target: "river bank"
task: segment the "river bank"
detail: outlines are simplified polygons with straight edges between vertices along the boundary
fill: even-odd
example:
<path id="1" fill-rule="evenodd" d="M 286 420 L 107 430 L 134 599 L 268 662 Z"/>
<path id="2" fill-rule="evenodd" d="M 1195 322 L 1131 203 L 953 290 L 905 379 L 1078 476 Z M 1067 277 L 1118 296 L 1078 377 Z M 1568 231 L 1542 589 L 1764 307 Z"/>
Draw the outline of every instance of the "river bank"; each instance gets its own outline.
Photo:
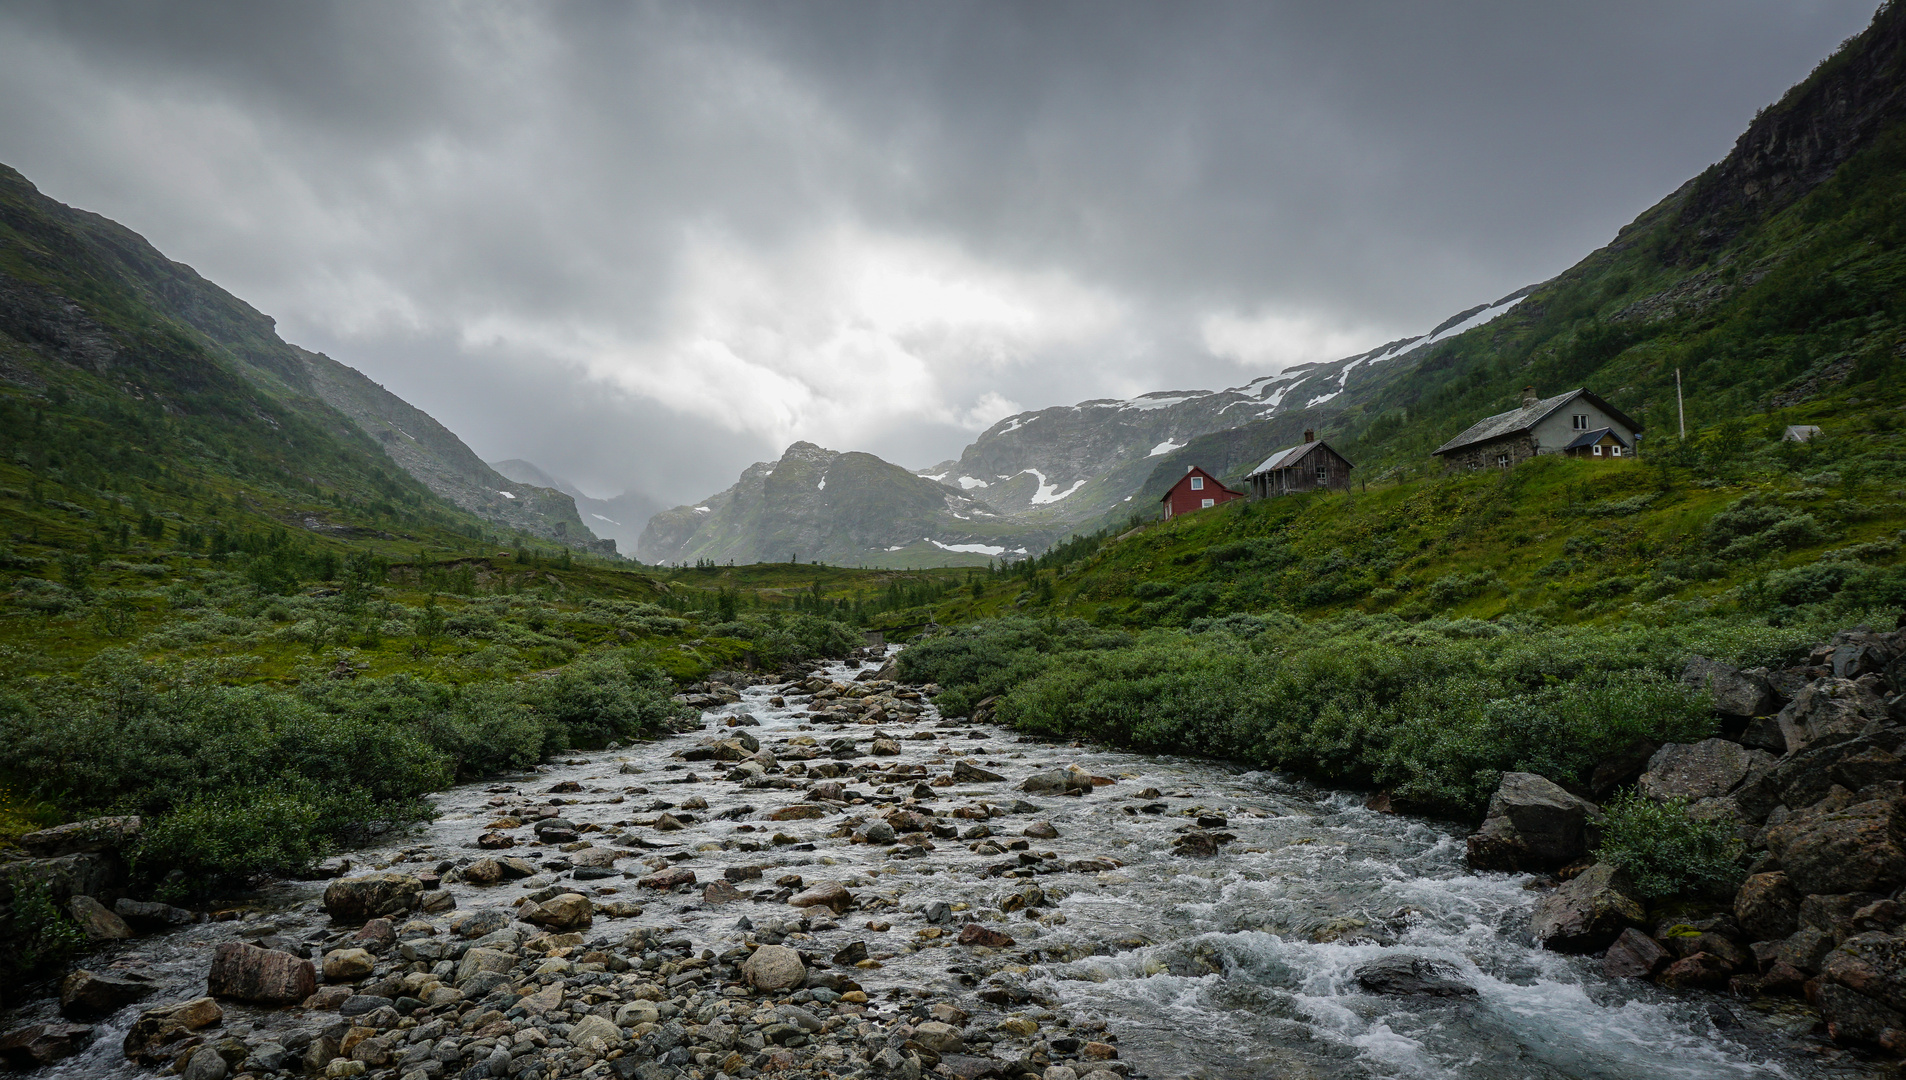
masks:
<path id="1" fill-rule="evenodd" d="M 706 713 L 703 732 L 567 759 L 531 774 L 439 793 L 438 820 L 385 846 L 354 853 L 347 876 L 400 871 L 455 908 L 335 922 L 325 913 L 354 894 L 337 882 L 285 882 L 258 895 L 242 918 L 134 940 L 88 960 L 88 968 L 150 975 L 152 993 L 93 1021 L 90 1045 L 41 1074 L 68 1077 L 151 1075 L 122 1049 L 143 1011 L 204 996 L 215 954 L 244 941 L 308 957 L 324 982 L 302 1005 L 283 1008 L 219 1000 L 220 1020 L 153 1051 L 197 1080 L 309 1070 L 394 1078 L 594 1076 L 1033 1076 L 1228 1077 L 1666 1077 L 1891 1075 L 1889 1069 L 1816 1037 L 1817 1017 L 1799 1003 L 1770 1008 L 1602 976 L 1599 962 L 1535 948 L 1527 929 L 1542 877 L 1467 870 L 1463 828 L 1365 809 L 1362 798 L 1209 762 L 1026 740 L 1003 728 L 943 719 L 918 689 L 871 681 L 872 668 L 834 664 L 806 683 L 749 686 Z M 58 1022 L 56 1001 L 24 1008 L 9 1025 Z"/>

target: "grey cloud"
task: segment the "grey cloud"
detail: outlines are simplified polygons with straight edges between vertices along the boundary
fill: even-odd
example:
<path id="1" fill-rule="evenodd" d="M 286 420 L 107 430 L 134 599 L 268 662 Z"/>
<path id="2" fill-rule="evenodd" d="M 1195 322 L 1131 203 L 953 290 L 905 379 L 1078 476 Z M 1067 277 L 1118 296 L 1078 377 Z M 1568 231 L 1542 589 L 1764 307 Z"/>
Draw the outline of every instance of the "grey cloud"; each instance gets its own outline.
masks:
<path id="1" fill-rule="evenodd" d="M 1212 313 L 1285 312 L 1373 337 L 1406 332 L 1560 270 L 1725 151 L 1748 119 L 1869 18 L 1872 0 L 1617 2 L 1591 4 L 1415 3 L 454 4 L 14 3 L 0 9 L 0 155 L 56 197 L 115 217 L 279 319 L 287 336 L 365 370 L 460 432 L 486 457 L 522 456 L 606 494 L 632 484 L 671 502 L 700 497 L 780 447 L 644 383 L 711 311 L 690 262 L 711 236 L 782 276 L 765 294 L 758 340 L 723 324 L 748 359 L 813 328 L 800 268 L 830 228 L 920 241 L 1014 281 L 1045 275 L 1103 300 L 1112 312 L 1095 331 L 988 338 L 1000 362 L 972 363 L 964 345 L 921 354 L 948 405 L 804 436 L 921 465 L 954 454 L 971 434 L 947 418 L 992 392 L 1032 408 L 1130 389 L 1236 384 L 1254 373 L 1204 347 L 1198 322 Z M 554 343 L 566 335 L 638 357 L 624 379 L 592 378 Z M 758 290 L 742 281 L 722 312 L 750 311 Z M 840 389 L 800 376 L 822 398 Z"/>

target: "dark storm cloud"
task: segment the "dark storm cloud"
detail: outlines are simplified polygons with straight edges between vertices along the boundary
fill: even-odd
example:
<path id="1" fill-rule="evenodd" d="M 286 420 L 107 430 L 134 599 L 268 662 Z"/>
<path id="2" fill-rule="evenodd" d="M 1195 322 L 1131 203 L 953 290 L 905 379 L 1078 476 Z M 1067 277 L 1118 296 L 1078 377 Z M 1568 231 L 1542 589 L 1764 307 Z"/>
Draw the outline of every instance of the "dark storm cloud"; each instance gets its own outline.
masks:
<path id="1" fill-rule="evenodd" d="M 604 494 L 635 484 L 671 501 L 696 498 L 797 436 L 921 465 L 954 454 L 973 431 L 1013 409 L 1161 388 L 1234 384 L 1289 362 L 1340 356 L 1559 271 L 1724 152 L 1749 118 L 1870 17 L 1871 2 L 1697 3 L 888 4 L 12 4 L 0 6 L 0 156 L 58 198 L 116 217 L 277 318 L 286 337 L 354 364 L 446 422 L 486 457 L 526 457 Z"/>

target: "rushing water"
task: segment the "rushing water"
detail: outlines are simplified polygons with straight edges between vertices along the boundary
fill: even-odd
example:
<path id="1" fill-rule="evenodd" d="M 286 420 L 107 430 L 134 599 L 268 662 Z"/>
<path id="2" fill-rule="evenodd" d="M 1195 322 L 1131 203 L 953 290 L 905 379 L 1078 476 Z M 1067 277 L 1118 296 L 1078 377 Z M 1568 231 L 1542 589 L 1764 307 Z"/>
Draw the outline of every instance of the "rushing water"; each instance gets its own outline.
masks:
<path id="1" fill-rule="evenodd" d="M 882 897 L 892 905 L 818 921 L 790 942 L 824 955 L 859 939 L 882 964 L 855 976 L 889 1011 L 919 989 L 959 996 L 983 1014 L 974 986 L 997 973 L 1055 1004 L 1006 1008 L 1045 1022 L 1057 1014 L 1104 1023 L 1132 1069 L 1158 1077 L 1493 1078 L 1681 1078 L 1894 1076 L 1890 1067 L 1832 1048 L 1813 1033 L 1815 1018 L 1797 1005 L 1766 1012 L 1717 995 L 1667 993 L 1645 984 L 1604 980 L 1596 962 L 1533 949 L 1526 931 L 1534 881 L 1524 876 L 1467 872 L 1460 831 L 1433 822 L 1365 810 L 1360 800 L 1281 777 L 1202 761 L 1033 742 L 985 725 L 945 726 L 933 709 L 910 722 L 811 726 L 804 694 L 775 706 L 765 685 L 708 717 L 714 735 L 729 715 L 746 714 L 764 750 L 788 751 L 790 738 L 896 738 L 902 755 L 845 761 L 942 773 L 962 756 L 1008 781 L 933 788 L 926 809 L 1014 804 L 1026 774 L 1070 764 L 1117 782 L 1082 797 L 1024 796 L 1039 808 L 987 821 L 1002 847 L 1033 821 L 1050 820 L 1060 836 L 1030 843 L 1067 861 L 1109 857 L 1118 868 L 1037 876 L 1051 905 L 987 924 L 1012 933 L 1018 946 L 993 955 L 920 938 L 926 905 L 941 901 L 990 912 L 1029 881 L 981 875 L 1015 853 L 971 852 L 968 840 L 934 840 L 934 850 L 898 860 L 890 847 L 829 838 L 843 818 L 765 822 L 766 812 L 801 800 L 804 790 L 745 789 L 721 778 L 729 766 L 670 757 L 705 736 L 685 736 L 577 757 L 521 778 L 461 786 L 434 797 L 442 816 L 413 835 L 353 856 L 357 870 L 470 860 L 476 837 L 500 811 L 562 798 L 565 818 L 646 841 L 618 866 L 640 875 L 669 855 L 710 882 L 731 866 L 765 866 L 758 889 L 785 874 L 844 881 L 863 902 Z M 246 917 L 128 943 L 111 960 L 162 977 L 168 1000 L 200 994 L 213 943 L 271 932 L 321 948 L 329 930 L 314 904 L 322 883 L 282 883 L 259 897 Z M 641 917 L 598 920 L 591 934 L 614 938 L 635 925 L 661 925 L 717 951 L 739 942 L 736 920 L 798 919 L 786 905 L 747 900 L 715 905 L 689 894 L 657 894 L 621 877 L 575 884 L 600 898 L 642 902 Z M 1439 960 L 1478 992 L 1470 998 L 1395 998 L 1365 993 L 1353 973 L 1371 959 L 1400 952 Z M 132 1074 L 116 1047 L 137 1006 L 106 1022 L 95 1048 L 51 1071 L 74 1077 Z M 1171 845 L 1197 815 L 1220 816 L 1233 838 L 1215 858 L 1185 857 Z M 870 801 L 850 816 L 914 794 L 918 778 L 840 778 Z M 507 903 L 522 891 L 517 884 L 450 887 L 461 909 Z M 295 1013 L 230 1008 L 226 1028 L 276 1028 L 301 1021 Z M 699 797 L 692 824 L 678 832 L 653 832 L 640 824 Z M 576 781 L 579 793 L 547 795 L 561 781 Z M 848 681 L 857 671 L 831 664 L 826 675 Z M 1025 950 L 1037 949 L 1039 961 L 1016 969 Z M 521 846 L 507 854 L 559 854 Z M 42 1002 L 26 1018 L 51 1015 Z"/>

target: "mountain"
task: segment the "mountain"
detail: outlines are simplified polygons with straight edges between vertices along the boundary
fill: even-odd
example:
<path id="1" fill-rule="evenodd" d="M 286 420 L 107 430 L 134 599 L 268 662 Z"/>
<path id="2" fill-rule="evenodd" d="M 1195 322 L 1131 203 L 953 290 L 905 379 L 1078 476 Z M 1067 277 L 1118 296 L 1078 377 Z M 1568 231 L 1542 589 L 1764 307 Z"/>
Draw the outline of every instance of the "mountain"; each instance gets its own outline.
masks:
<path id="1" fill-rule="evenodd" d="M 847 566 L 896 567 L 984 565 L 994 558 L 1020 556 L 1043 549 L 1054 537 L 1051 530 L 1011 522 L 979 499 L 866 453 L 839 453 L 807 442 L 796 442 L 777 461 L 757 463 L 744 470 L 736 484 L 698 504 L 673 508 L 653 515 L 643 532 L 636 553 L 644 563 L 681 563 L 703 560 L 743 563 L 797 560 Z"/>
<path id="2" fill-rule="evenodd" d="M 609 499 L 596 499 L 586 495 L 573 483 L 548 473 L 533 463 L 518 458 L 488 463 L 493 470 L 510 480 L 556 490 L 572 497 L 578 514 L 595 534 L 614 541 L 624 550 L 633 551 L 648 520 L 663 508 L 657 500 L 642 492 L 629 490 Z"/>
<path id="3" fill-rule="evenodd" d="M 1154 477 L 1183 475 L 1185 464 L 1198 464 L 1216 473 L 1229 471 L 1233 454 L 1253 466 L 1276 448 L 1299 440 L 1305 426 L 1322 426 L 1352 400 L 1406 368 L 1437 344 L 1507 314 L 1534 286 L 1458 313 L 1427 332 L 1333 361 L 1298 365 L 1231 389 L 1159 391 L 1128 400 L 1100 399 L 1021 413 L 1002 419 L 967 447 L 960 457 L 918 472 L 924 477 L 982 495 L 1010 519 L 1061 530 L 1100 518 L 1144 511 Z M 1205 451 L 1223 446 L 1224 460 L 1213 459 Z M 1232 434 L 1209 443 L 1204 439 L 1220 431 Z"/>
<path id="4" fill-rule="evenodd" d="M 498 528 L 605 553 L 613 551 L 584 527 L 568 495 L 512 482 L 495 473 L 444 426 L 349 367 L 282 341 L 272 319 L 152 247 L 143 237 L 104 217 L 49 200 L 18 172 L 0 165 L 0 331 L 8 347 L 0 350 L 0 379 L 35 392 L 65 383 L 74 372 L 91 376 L 87 392 L 113 391 L 134 401 L 158 404 L 166 414 L 221 426 L 220 441 L 239 435 L 231 426 L 261 423 L 282 433 L 288 416 L 309 432 L 296 453 L 270 452 L 287 471 L 311 473 L 323 455 L 342 453 L 340 442 L 395 468 L 430 494 Z"/>

